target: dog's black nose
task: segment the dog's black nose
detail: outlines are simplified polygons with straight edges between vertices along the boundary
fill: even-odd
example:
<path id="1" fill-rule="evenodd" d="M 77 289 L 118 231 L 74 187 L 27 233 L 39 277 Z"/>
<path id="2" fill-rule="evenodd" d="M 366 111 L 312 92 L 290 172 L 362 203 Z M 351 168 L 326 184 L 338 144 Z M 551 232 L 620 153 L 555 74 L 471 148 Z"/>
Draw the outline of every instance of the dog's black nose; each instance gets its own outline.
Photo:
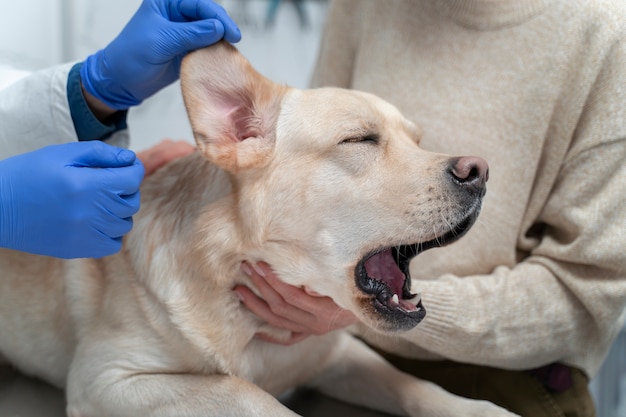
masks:
<path id="1" fill-rule="evenodd" d="M 489 167 L 487 162 L 483 158 L 471 156 L 469 157 L 464 157 L 456 158 L 452 160 L 449 168 L 449 172 L 455 182 L 461 186 L 477 191 L 484 188 L 489 176 Z"/>

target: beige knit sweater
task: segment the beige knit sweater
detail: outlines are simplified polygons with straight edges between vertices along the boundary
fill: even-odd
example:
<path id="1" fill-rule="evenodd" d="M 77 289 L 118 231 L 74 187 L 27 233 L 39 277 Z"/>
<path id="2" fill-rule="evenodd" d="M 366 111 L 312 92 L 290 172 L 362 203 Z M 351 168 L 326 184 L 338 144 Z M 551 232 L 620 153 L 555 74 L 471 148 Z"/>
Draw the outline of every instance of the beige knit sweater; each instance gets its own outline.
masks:
<path id="1" fill-rule="evenodd" d="M 392 340 L 366 333 L 368 340 L 393 351 L 421 358 L 444 357 L 458 361 L 517 369 L 531 368 L 555 361 L 567 362 L 594 376 L 623 321 L 621 317 L 626 303 L 626 0 L 340 0 L 331 4 L 327 26 L 313 80 L 313 86 L 332 85 L 370 91 L 390 101 L 424 128 L 423 148 L 458 155 L 480 155 L 490 163 L 490 178 L 483 211 L 475 227 L 459 243 L 419 255 L 411 266 L 415 289 L 421 292 L 428 317 L 417 328 Z"/>

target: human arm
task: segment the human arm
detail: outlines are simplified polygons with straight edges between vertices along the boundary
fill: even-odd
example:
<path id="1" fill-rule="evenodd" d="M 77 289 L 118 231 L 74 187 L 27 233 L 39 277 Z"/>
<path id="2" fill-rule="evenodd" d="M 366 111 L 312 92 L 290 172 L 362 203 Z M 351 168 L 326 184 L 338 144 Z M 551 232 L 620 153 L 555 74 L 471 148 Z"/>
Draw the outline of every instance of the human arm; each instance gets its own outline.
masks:
<path id="1" fill-rule="evenodd" d="M 409 344 L 451 359 L 499 367 L 531 368 L 558 360 L 581 367 L 590 375 L 596 370 L 614 336 L 621 328 L 625 296 L 625 247 L 626 197 L 624 164 L 626 145 L 626 110 L 620 92 L 625 84 L 623 68 L 626 63 L 623 47 L 613 47 L 610 54 L 598 54 L 597 67 L 603 66 L 589 77 L 590 69 L 585 68 L 576 84 L 578 91 L 588 91 L 575 102 L 565 95 L 560 102 L 568 105 L 558 108 L 558 129 L 548 131 L 538 171 L 533 171 L 534 185 L 530 199 L 516 200 L 517 195 L 511 194 L 512 204 L 523 208 L 523 216 L 511 239 L 512 261 L 484 269 L 480 275 L 472 275 L 471 270 L 458 276 L 448 274 L 427 276 L 433 280 L 414 280 L 414 289 L 420 293 L 427 312 L 426 319 L 411 331 L 399 335 Z M 459 256 L 477 264 L 493 256 L 486 241 L 485 249 L 465 245 L 466 252 L 457 251 L 457 244 L 420 255 L 415 262 L 415 277 L 420 267 L 436 257 L 445 273 L 445 262 Z M 491 217 L 482 217 L 475 227 L 481 228 L 496 241 L 502 232 Z M 389 347 L 398 342 L 390 339 Z"/>
<path id="2" fill-rule="evenodd" d="M 90 115 L 81 117 L 81 121 L 87 121 L 88 132 L 75 126 L 68 91 L 73 65 L 65 64 L 31 74 L 0 92 L 0 199 L 0 247 L 65 258 L 105 256 L 115 252 L 121 247 L 121 235 L 132 227 L 132 216 L 139 208 L 138 188 L 144 171 L 133 153 L 110 145 L 128 146 L 128 135 L 125 129 L 116 132 L 116 125 L 105 125 L 92 116 L 80 92 L 80 83 L 77 70 L 74 79 L 79 98 L 83 101 L 82 110 Z M 96 141 L 77 142 L 78 135 L 107 135 L 109 145 Z"/>
<path id="3" fill-rule="evenodd" d="M 623 235 L 626 219 L 626 169 L 623 163 L 626 157 L 626 141 L 621 139 L 597 147 L 593 146 L 572 159 L 553 193 L 542 217 L 553 229 L 533 251 L 532 255 L 512 268 L 501 266 L 490 274 L 462 277 L 444 275 L 435 280 L 421 280 L 416 283 L 428 312 L 427 318 L 414 329 L 397 335 L 415 345 L 449 359 L 498 367 L 528 369 L 557 361 L 564 361 L 587 370 L 597 370 L 606 350 L 621 327 L 621 316 L 626 304 L 625 239 Z M 265 267 L 263 274 L 251 272 L 253 283 L 259 290 L 261 298 L 245 287 L 238 288 L 243 304 L 258 316 L 273 326 L 291 331 L 293 336 L 285 343 L 295 343 L 310 334 L 320 334 L 357 322 L 331 320 L 341 308 L 333 304 L 317 300 L 302 289 L 282 283 Z M 572 230 L 586 230 L 570 242 Z"/>
<path id="4" fill-rule="evenodd" d="M 402 336 L 412 343 L 452 359 L 501 367 L 529 368 L 559 360 L 580 367 L 593 376 L 616 334 L 621 331 L 626 295 L 626 237 L 623 232 L 626 225 L 626 106 L 620 92 L 625 84 L 626 46 L 623 40 L 598 43 L 594 63 L 580 69 L 580 74 L 574 82 L 582 93 L 576 101 L 566 95 L 561 101 L 568 105 L 559 109 L 559 130 L 551 130 L 544 146 L 540 167 L 534 175 L 534 191 L 525 207 L 524 221 L 519 229 L 516 246 L 518 262 L 509 266 L 500 266 L 483 275 L 464 276 L 444 275 L 433 281 L 416 282 L 428 313 L 422 325 Z M 483 225 L 489 225 L 490 218 L 483 218 Z M 564 113 L 572 108 L 572 116 Z"/>
<path id="5" fill-rule="evenodd" d="M 68 144 L 36 150 L 50 144 L 77 141 L 105 140 L 112 144 L 127 146 L 126 110 L 177 79 L 181 57 L 191 49 L 209 45 L 223 38 L 236 43 L 240 32 L 221 7 L 212 2 L 145 0 L 119 36 L 104 49 L 91 56 L 83 64 L 65 65 L 38 72 L 0 92 L 0 159 L 4 158 L 1 173 L 3 181 L 0 232 L 0 246 L 61 257 L 103 256 L 119 250 L 122 235 L 131 229 L 132 215 L 138 209 L 139 199 L 137 189 L 131 185 L 142 181 L 143 167 L 132 152 L 127 153 L 130 168 L 99 148 L 102 144 Z M 67 210 L 63 211 L 63 204 L 54 196 L 64 196 Z M 120 205 L 127 205 L 126 211 L 110 212 Z M 55 224 L 64 226 L 63 234 L 54 228 Z M 54 222 L 42 224 L 41 218 L 51 218 Z M 83 218 L 79 223 L 73 220 L 75 216 Z"/>
<path id="6" fill-rule="evenodd" d="M 626 299 L 625 242 L 623 233 L 626 216 L 624 153 L 626 144 L 623 139 L 585 150 L 566 164 L 538 221 L 543 234 L 532 237 L 538 241 L 529 256 L 510 269 L 502 265 L 489 274 L 464 277 L 445 275 L 433 281 L 420 281 L 418 285 L 429 317 L 414 330 L 401 335 L 407 340 L 428 350 L 455 360 L 506 368 L 528 369 L 556 361 L 562 361 L 581 368 L 593 375 L 622 325 Z"/>
<path id="7" fill-rule="evenodd" d="M 352 73 L 359 43 L 358 38 L 360 31 L 357 27 L 361 21 L 359 14 L 364 8 L 359 3 L 363 0 L 343 0 L 341 1 L 331 1 L 329 8 L 318 55 L 310 83 L 313 88 L 328 86 L 347 88 L 352 88 Z"/>
<path id="8" fill-rule="evenodd" d="M 25 77 L 0 91 L 0 159 L 36 150 L 49 145 L 65 143 L 78 140 L 70 108 L 68 97 L 68 89 L 69 75 L 75 64 L 64 64 L 35 72 Z M 121 146 L 128 146 L 128 133 L 124 130 L 115 134 L 109 139 L 109 143 Z M 76 85 L 80 93 L 80 81 L 76 71 Z"/>

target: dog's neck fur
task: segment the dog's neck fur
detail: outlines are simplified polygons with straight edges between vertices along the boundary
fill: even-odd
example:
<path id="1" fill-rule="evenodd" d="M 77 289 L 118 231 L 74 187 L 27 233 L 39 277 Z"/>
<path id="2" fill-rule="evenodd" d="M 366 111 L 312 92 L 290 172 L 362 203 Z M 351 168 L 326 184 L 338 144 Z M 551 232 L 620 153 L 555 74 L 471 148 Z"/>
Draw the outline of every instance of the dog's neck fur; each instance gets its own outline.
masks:
<path id="1" fill-rule="evenodd" d="M 221 371 L 228 372 L 240 365 L 227 363 L 218 357 L 220 352 L 243 351 L 254 336 L 260 325 L 256 319 L 250 319 L 251 314 L 243 309 L 232 290 L 234 283 L 249 284 L 238 267 L 245 258 L 246 248 L 239 246 L 238 242 L 249 244 L 259 239 L 248 235 L 246 239 L 232 238 L 236 234 L 246 233 L 237 227 L 236 194 L 229 175 L 196 153 L 165 166 L 151 177 L 147 178 L 142 187 L 142 210 L 136 217 L 135 226 L 126 243 L 125 249 L 135 264 L 144 264 L 136 270 L 149 271 L 145 276 L 137 276 L 138 283 L 157 299 L 157 308 L 164 308 L 171 322 L 196 350 L 202 351 L 216 360 Z M 168 241 L 158 241 L 149 235 L 171 237 Z M 216 327 L 215 321 L 237 321 L 237 325 L 227 323 Z M 157 246 L 146 247 L 144 242 L 158 242 Z M 180 259 L 193 259 L 191 263 L 181 264 Z M 182 312 L 177 306 L 185 304 L 185 308 Z M 193 280 L 195 285 L 186 285 Z M 224 357 L 238 357 L 230 354 Z"/>

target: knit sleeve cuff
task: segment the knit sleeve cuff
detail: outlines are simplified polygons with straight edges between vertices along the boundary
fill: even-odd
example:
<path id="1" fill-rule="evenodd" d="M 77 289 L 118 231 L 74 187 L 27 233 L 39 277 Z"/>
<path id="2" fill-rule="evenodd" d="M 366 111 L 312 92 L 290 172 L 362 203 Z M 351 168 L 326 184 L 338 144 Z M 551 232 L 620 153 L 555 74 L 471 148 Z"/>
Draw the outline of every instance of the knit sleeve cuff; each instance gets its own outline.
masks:
<path id="1" fill-rule="evenodd" d="M 127 110 L 117 112 L 108 119 L 107 123 L 100 122 L 95 116 L 89 107 L 84 97 L 81 86 L 80 73 L 80 69 L 83 63 L 78 63 L 71 68 L 68 76 L 67 89 L 67 94 L 70 112 L 77 136 L 79 141 L 100 140 L 105 140 L 118 131 L 127 129 Z"/>
<path id="2" fill-rule="evenodd" d="M 427 339 L 429 340 L 422 344 L 434 352 L 438 351 L 449 343 L 449 339 L 452 329 L 459 326 L 458 304 L 458 299 L 459 295 L 452 290 L 450 284 L 442 284 L 436 280 L 424 282 L 414 286 L 414 289 L 421 293 L 423 306 L 426 310 L 426 316 L 413 332 L 407 332 L 402 335 L 408 339 L 419 338 L 422 343 Z M 423 290 L 419 287 L 422 286 Z"/>

